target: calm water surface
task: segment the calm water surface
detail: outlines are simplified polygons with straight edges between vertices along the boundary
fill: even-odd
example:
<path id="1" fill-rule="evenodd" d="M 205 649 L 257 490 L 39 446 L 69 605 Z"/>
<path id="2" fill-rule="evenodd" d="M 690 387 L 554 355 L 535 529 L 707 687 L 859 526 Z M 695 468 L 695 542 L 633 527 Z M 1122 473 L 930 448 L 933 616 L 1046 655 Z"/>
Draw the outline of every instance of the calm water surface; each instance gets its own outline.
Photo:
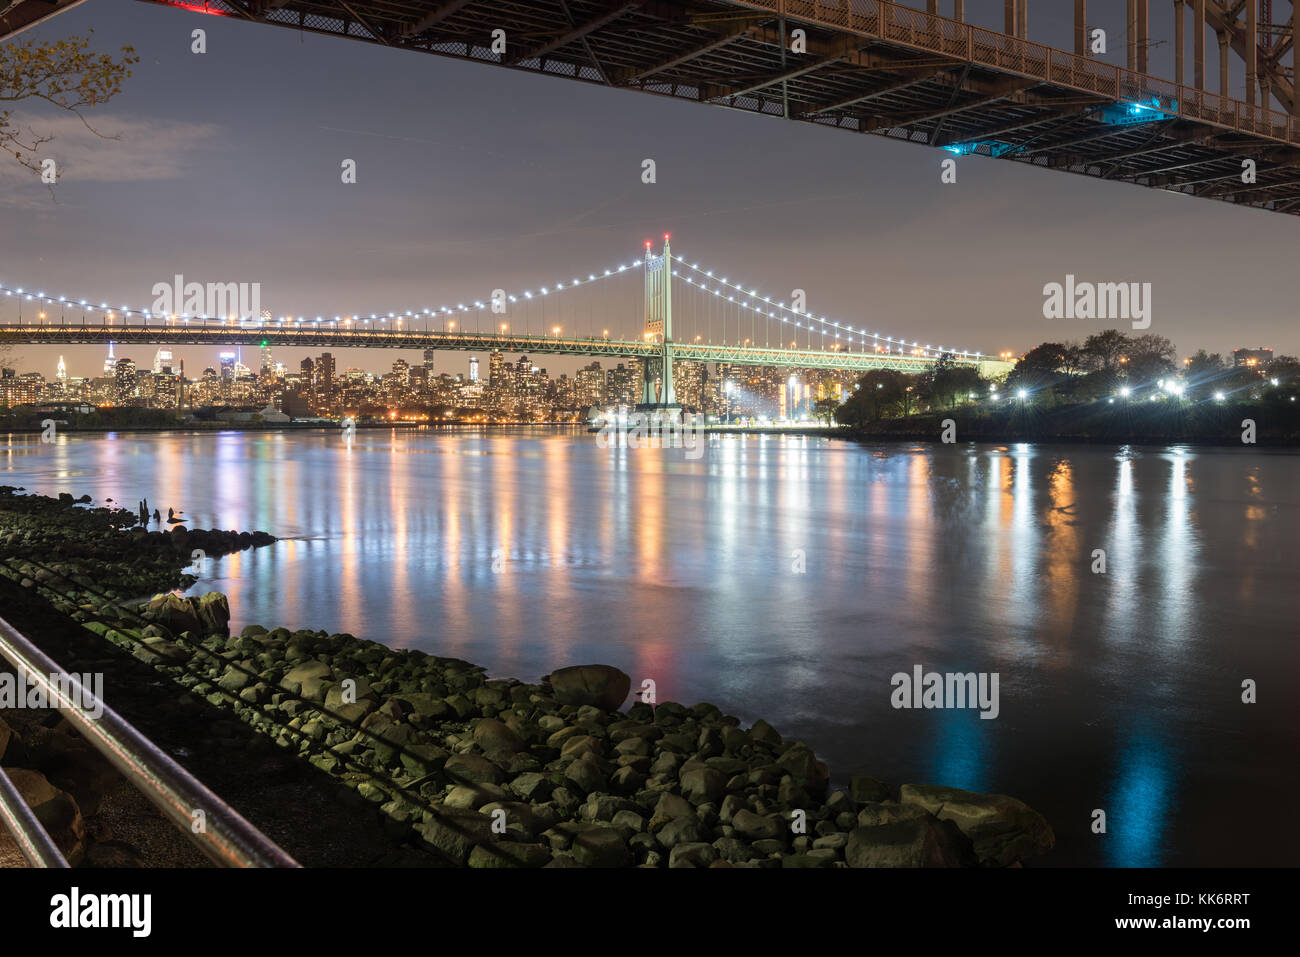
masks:
<path id="1" fill-rule="evenodd" d="M 266 530 L 283 539 L 274 546 L 206 562 L 197 590 L 228 593 L 237 629 L 247 623 L 338 631 L 480 663 L 496 675 L 532 680 L 561 665 L 601 661 L 656 682 L 660 700 L 709 701 L 747 721 L 760 717 L 817 748 L 839 784 L 862 772 L 891 783 L 939 783 L 1018 796 L 1048 816 L 1059 840 L 1046 865 L 1293 865 L 1300 861 L 1300 836 L 1289 809 L 1299 781 L 1297 610 L 1300 605 L 1300 455 L 1271 451 L 1018 445 L 861 445 L 817 438 L 714 436 L 700 459 L 670 450 L 600 448 L 591 434 L 557 430 L 421 433 L 360 430 L 350 449 L 337 432 L 78 435 L 44 446 L 35 435 L 0 438 L 0 481 L 48 494 L 64 491 L 182 511 L 189 526 Z M 975 710 L 895 710 L 889 677 L 919 664 L 927 670 L 1000 673 L 1000 716 L 982 721 Z M 1259 704 L 1240 703 L 1245 678 L 1259 683 Z M 1108 834 L 1091 834 L 1093 809 L 1107 811 Z M 1093 573 L 1095 548 L 1105 550 L 1106 574 Z"/>

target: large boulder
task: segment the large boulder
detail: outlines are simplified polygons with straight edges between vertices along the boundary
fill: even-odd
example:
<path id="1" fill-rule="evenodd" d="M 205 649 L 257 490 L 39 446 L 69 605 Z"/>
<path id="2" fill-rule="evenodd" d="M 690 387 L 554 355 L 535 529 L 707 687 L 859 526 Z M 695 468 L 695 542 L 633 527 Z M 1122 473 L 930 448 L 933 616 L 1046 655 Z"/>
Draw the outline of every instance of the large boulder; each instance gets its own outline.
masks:
<path id="1" fill-rule="evenodd" d="M 619 669 L 605 665 L 594 664 L 568 667 L 553 672 L 543 680 L 549 682 L 556 701 L 562 705 L 589 705 L 611 711 L 620 708 L 629 694 L 631 683 L 630 677 Z"/>
<path id="2" fill-rule="evenodd" d="M 785 836 L 786 825 L 777 814 L 761 815 L 757 814 L 747 809 L 741 809 L 734 814 L 732 824 L 737 834 L 751 841 L 763 839 L 780 839 Z"/>
<path id="3" fill-rule="evenodd" d="M 725 792 L 725 780 L 720 772 L 710 767 L 697 767 L 685 772 L 681 775 L 680 782 L 682 796 L 695 805 L 714 803 L 721 799 Z"/>
<path id="4" fill-rule="evenodd" d="M 474 810 L 440 807 L 433 811 L 428 820 L 416 828 L 424 840 L 443 856 L 460 867 L 466 865 L 475 846 L 481 844 L 490 844 L 494 837 L 491 831 L 491 820 Z"/>
<path id="5" fill-rule="evenodd" d="M 502 784 L 505 779 L 505 772 L 491 761 L 477 754 L 468 753 L 452 755 L 444 765 L 444 772 L 456 781 L 472 784 Z"/>
<path id="6" fill-rule="evenodd" d="M 476 722 L 473 732 L 473 740 L 486 752 L 505 752 L 514 753 L 524 750 L 524 743 L 517 733 L 501 721 L 491 718 L 483 718 Z"/>
<path id="7" fill-rule="evenodd" d="M 146 617 L 162 624 L 176 635 L 186 631 L 197 633 L 201 631 L 201 623 L 198 613 L 191 600 L 172 593 L 154 595 L 144 611 Z"/>
<path id="8" fill-rule="evenodd" d="M 326 662 L 310 659 L 296 666 L 286 673 L 279 685 L 289 692 L 316 701 L 322 701 L 324 696 L 322 685 L 334 676 L 331 668 Z"/>
<path id="9" fill-rule="evenodd" d="M 781 769 L 790 774 L 798 787 L 806 790 L 818 800 L 825 800 L 829 783 L 829 768 L 825 763 L 818 760 L 812 750 L 801 743 L 795 743 L 778 757 L 776 763 Z"/>
<path id="10" fill-rule="evenodd" d="M 588 867 L 607 868 L 628 866 L 633 860 L 622 837 L 615 828 L 598 825 L 591 825 L 582 828 L 574 838 L 572 848 L 573 857 L 581 864 Z"/>
<path id="11" fill-rule="evenodd" d="M 919 805 L 940 820 L 953 822 L 971 842 L 981 864 L 988 866 L 1007 866 L 1051 849 L 1054 845 L 1054 834 L 1048 822 L 1038 813 L 1017 799 L 1003 795 L 988 795 L 949 787 L 905 785 L 900 790 L 901 803 Z"/>
<path id="12" fill-rule="evenodd" d="M 217 592 L 208 592 L 198 597 L 196 611 L 204 632 L 210 634 L 227 634 L 229 629 L 230 611 L 228 600 L 224 594 Z"/>
<path id="13" fill-rule="evenodd" d="M 977 862 L 967 840 L 953 823 L 926 816 L 868 827 L 858 827 L 851 832 L 845 850 L 845 858 L 850 867 L 859 868 L 971 867 Z"/>

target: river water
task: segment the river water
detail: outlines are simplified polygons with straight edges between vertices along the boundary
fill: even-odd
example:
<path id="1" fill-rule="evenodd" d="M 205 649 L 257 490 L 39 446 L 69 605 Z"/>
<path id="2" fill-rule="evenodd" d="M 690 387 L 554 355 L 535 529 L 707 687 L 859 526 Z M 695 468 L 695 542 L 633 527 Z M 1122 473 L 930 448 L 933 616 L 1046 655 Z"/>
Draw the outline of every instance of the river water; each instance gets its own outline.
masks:
<path id="1" fill-rule="evenodd" d="M 582 430 L 521 430 L 426 432 L 360 430 L 349 446 L 339 432 L 119 434 L 63 437 L 52 446 L 33 436 L 0 437 L 0 482 L 39 490 L 182 510 L 190 527 L 262 529 L 282 539 L 274 546 L 203 562 L 198 590 L 228 593 L 236 629 L 248 623 L 338 631 L 483 664 L 494 675 L 533 680 L 559 666 L 600 661 L 655 683 L 658 700 L 709 701 L 748 722 L 763 716 L 787 736 L 807 740 L 830 765 L 835 784 L 861 772 L 891 783 L 934 783 L 1015 795 L 1048 816 L 1058 847 L 1038 865 L 1294 865 L 1300 858 L 1300 834 L 1289 809 L 1300 776 L 1297 562 L 1300 552 L 1300 456 L 1283 451 L 1057 445 L 867 445 L 810 437 L 713 435 L 704 450 L 606 448 Z M 891 675 L 925 671 L 997 674 L 997 718 L 984 720 L 976 708 L 894 708 Z M 1241 701 L 1247 679 L 1257 682 L 1257 704 Z M 1106 833 L 1093 833 L 1097 810 L 1105 812 Z"/>

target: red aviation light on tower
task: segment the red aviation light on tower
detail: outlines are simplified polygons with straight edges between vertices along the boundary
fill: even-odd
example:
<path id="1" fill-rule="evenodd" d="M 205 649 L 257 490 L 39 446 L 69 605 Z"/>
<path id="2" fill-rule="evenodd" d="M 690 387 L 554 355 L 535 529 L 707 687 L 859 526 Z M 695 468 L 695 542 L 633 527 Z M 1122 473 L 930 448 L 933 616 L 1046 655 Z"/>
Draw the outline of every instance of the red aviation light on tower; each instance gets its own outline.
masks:
<path id="1" fill-rule="evenodd" d="M 663 238 L 667 243 L 670 239 L 670 235 L 669 233 L 665 233 Z"/>
<path id="2" fill-rule="evenodd" d="M 644 244 L 646 248 L 646 249 L 650 249 L 652 244 L 651 240 L 646 240 Z"/>

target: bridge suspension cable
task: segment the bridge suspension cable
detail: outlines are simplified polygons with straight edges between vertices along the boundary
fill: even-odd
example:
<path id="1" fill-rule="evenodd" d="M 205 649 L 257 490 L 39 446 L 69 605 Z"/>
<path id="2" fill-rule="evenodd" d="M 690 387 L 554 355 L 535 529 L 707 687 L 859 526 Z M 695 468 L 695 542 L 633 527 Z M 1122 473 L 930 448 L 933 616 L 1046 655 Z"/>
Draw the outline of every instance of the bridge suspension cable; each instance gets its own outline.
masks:
<path id="1" fill-rule="evenodd" d="M 91 314 L 98 312 L 110 319 L 117 317 L 137 317 L 147 323 L 151 320 L 163 322 L 195 322 L 262 321 L 259 316 L 218 315 L 183 311 L 162 313 L 128 305 L 112 306 L 106 301 L 94 302 L 84 298 L 48 295 L 43 291 L 33 292 L 25 288 L 0 283 L 0 295 L 17 302 L 21 321 L 21 303 L 30 301 L 40 307 L 57 308 Z M 326 323 L 403 321 L 407 319 L 432 320 L 489 310 L 490 304 L 476 299 L 470 305 L 460 301 L 454 306 L 447 305 L 401 312 L 358 312 L 330 317 L 318 315 L 312 318 L 291 311 L 270 320 L 281 325 L 297 326 Z M 527 304 L 573 289 L 587 289 L 623 275 L 639 275 L 634 271 L 643 264 L 639 258 L 630 262 L 589 273 L 585 279 L 580 276 L 531 289 L 502 294 L 502 306 L 523 305 L 525 309 L 525 323 L 529 322 Z M 594 320 L 594 312 L 588 302 L 588 320 Z M 539 320 L 545 335 L 545 313 Z"/>
<path id="2" fill-rule="evenodd" d="M 688 274 L 683 276 L 679 270 L 673 270 L 674 277 L 680 276 L 687 285 L 722 300 L 765 320 L 776 320 L 812 334 L 815 322 L 818 333 L 846 343 L 872 344 L 875 350 L 887 354 L 914 355 L 929 358 L 936 358 L 947 352 L 963 358 L 974 359 L 989 358 L 978 352 L 919 343 L 871 332 L 851 325 L 797 310 L 768 296 L 761 296 L 756 289 L 715 275 L 715 270 L 703 268 L 697 263 L 692 263 L 674 253 L 672 259 Z"/>

